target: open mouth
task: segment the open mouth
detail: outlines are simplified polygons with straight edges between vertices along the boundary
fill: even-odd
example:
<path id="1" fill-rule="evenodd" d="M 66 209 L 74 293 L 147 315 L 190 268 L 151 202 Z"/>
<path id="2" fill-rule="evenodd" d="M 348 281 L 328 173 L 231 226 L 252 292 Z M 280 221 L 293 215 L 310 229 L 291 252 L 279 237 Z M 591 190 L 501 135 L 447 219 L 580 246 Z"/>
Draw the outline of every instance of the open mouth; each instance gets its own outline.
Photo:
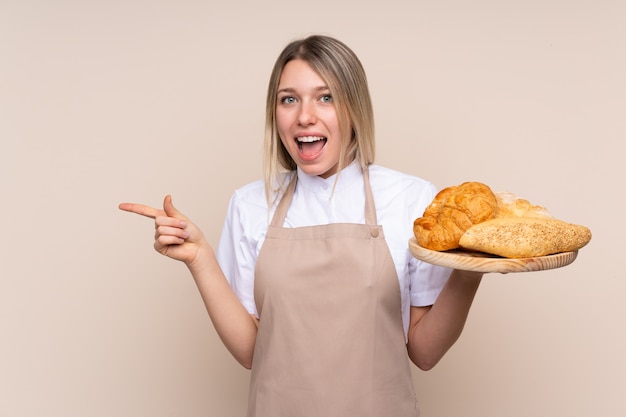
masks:
<path id="1" fill-rule="evenodd" d="M 304 136 L 300 137 L 295 137 L 297 142 L 299 151 L 303 156 L 307 157 L 311 157 L 319 154 L 324 147 L 327 141 L 327 137 L 317 136 Z"/>

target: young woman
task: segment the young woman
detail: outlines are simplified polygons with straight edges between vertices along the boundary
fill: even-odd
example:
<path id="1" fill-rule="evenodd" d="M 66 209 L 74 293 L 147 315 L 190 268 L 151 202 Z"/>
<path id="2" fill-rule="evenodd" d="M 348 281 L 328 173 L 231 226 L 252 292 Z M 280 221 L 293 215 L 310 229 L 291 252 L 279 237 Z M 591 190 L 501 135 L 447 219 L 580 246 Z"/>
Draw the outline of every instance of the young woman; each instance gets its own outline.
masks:
<path id="1" fill-rule="evenodd" d="M 270 79 L 268 91 L 265 148 L 265 179 L 236 190 L 231 200 L 216 256 L 200 230 L 173 206 L 170 196 L 165 197 L 162 210 L 131 203 L 121 203 L 120 209 L 156 219 L 155 250 L 185 263 L 191 272 L 214 325 L 225 346 L 242 365 L 252 369 L 248 417 L 309 416 L 409 417 L 419 415 L 408 359 L 422 369 L 431 369 L 459 337 L 483 274 L 440 268 L 417 261 L 407 250 L 413 222 L 437 194 L 434 185 L 419 178 L 374 165 L 374 133 L 373 112 L 365 73 L 356 55 L 343 43 L 327 36 L 312 36 L 290 43 L 278 57 Z"/>

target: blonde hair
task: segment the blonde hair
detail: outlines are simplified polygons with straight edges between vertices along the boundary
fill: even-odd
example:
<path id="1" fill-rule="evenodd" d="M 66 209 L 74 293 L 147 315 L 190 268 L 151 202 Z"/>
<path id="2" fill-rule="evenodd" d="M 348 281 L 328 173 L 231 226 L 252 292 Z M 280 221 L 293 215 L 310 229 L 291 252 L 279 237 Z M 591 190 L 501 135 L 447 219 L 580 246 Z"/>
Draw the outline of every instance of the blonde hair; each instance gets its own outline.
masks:
<path id="1" fill-rule="evenodd" d="M 294 170 L 298 167 L 282 143 L 278 134 L 276 123 L 277 92 L 283 69 L 288 62 L 297 59 L 305 60 L 328 85 L 336 109 L 343 140 L 351 141 L 341 151 L 338 168 L 338 172 L 355 159 L 363 169 L 374 162 L 375 152 L 375 138 L 373 109 L 365 72 L 360 61 L 354 52 L 343 43 L 331 37 L 320 35 L 313 35 L 302 39 L 291 42 L 283 50 L 277 59 L 270 77 L 267 94 L 264 152 L 264 174 L 266 195 L 269 205 L 273 204 L 286 185 L 279 180 L 281 172 Z"/>

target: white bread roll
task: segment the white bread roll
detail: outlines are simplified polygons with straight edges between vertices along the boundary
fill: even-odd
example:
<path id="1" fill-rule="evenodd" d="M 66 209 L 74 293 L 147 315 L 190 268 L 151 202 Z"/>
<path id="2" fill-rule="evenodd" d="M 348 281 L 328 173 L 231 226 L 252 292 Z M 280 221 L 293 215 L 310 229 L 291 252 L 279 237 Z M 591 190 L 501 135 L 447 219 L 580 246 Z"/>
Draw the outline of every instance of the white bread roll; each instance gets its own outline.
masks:
<path id="1" fill-rule="evenodd" d="M 521 217 L 544 218 L 554 218 L 545 207 L 534 205 L 528 201 L 510 192 L 501 192 L 495 192 L 497 203 L 496 213 L 494 217 Z"/>

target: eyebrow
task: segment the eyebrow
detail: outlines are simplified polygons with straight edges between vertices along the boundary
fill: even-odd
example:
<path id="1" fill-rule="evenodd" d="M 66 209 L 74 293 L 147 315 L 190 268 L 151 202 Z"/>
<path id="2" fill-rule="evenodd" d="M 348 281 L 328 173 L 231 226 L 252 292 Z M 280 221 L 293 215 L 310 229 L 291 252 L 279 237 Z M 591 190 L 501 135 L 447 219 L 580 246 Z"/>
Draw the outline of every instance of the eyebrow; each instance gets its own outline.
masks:
<path id="1" fill-rule="evenodd" d="M 277 94 L 288 92 L 286 93 L 292 93 L 296 91 L 296 89 L 290 87 L 286 87 L 287 88 L 278 89 Z M 319 86 L 314 88 L 313 90 L 317 92 L 325 91 L 329 91 L 330 90 L 328 86 L 324 85 L 325 86 Z"/>

